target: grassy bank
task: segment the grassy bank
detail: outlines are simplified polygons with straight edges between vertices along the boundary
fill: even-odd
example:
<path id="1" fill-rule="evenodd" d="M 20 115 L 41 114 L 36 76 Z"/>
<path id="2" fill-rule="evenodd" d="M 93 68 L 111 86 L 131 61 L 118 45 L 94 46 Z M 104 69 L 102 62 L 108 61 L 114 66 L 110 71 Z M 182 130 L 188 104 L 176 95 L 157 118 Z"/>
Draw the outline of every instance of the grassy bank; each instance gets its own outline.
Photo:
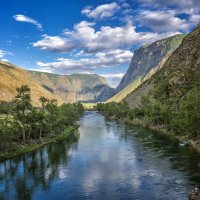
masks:
<path id="1" fill-rule="evenodd" d="M 82 104 L 85 110 L 93 110 L 93 109 L 96 104 L 97 103 L 84 103 Z"/>
<path id="2" fill-rule="evenodd" d="M 116 119 L 116 120 L 125 122 L 133 125 L 137 125 L 149 128 L 158 132 L 166 135 L 170 137 L 177 138 L 180 142 L 181 147 L 187 145 L 192 147 L 200 153 L 200 143 L 199 114 L 198 110 L 199 106 L 199 98 L 194 98 L 192 95 L 190 99 L 196 99 L 197 102 L 193 104 L 192 102 L 191 105 L 188 99 L 187 99 L 179 110 L 173 109 L 169 106 L 164 106 L 164 104 L 156 103 L 156 101 L 152 101 L 148 96 L 144 96 L 139 107 L 132 109 L 129 106 L 126 102 L 115 103 L 113 102 L 104 104 L 100 103 L 97 104 L 94 109 L 104 114 L 106 118 L 112 119 Z"/>
<path id="3" fill-rule="evenodd" d="M 2 161 L 16 156 L 21 155 L 25 153 L 30 152 L 46 145 L 51 144 L 49 143 L 54 143 L 68 140 L 75 132 L 77 130 L 77 126 L 71 126 L 67 128 L 61 134 L 54 136 L 48 137 L 50 138 L 45 138 L 41 143 L 37 144 L 35 143 L 23 145 L 18 146 L 17 148 L 8 152 L 2 153 L 0 153 L 0 161 Z"/>

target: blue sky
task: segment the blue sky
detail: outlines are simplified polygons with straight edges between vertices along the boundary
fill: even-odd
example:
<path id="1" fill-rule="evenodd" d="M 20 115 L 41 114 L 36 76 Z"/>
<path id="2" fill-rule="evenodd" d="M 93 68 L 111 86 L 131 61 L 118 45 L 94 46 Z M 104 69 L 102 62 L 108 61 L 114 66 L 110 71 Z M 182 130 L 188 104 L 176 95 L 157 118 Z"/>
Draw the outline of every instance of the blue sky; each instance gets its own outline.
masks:
<path id="1" fill-rule="evenodd" d="M 96 73 L 102 75 L 107 78 L 111 85 L 116 86 L 129 66 L 134 50 L 145 44 L 179 33 L 186 33 L 192 30 L 200 20 L 200 0 L 112 0 L 47 0 L 0 0 L 0 24 L 1 28 L 0 35 L 0 59 L 17 65 L 27 69 L 43 71 L 62 74 L 81 73 Z"/>

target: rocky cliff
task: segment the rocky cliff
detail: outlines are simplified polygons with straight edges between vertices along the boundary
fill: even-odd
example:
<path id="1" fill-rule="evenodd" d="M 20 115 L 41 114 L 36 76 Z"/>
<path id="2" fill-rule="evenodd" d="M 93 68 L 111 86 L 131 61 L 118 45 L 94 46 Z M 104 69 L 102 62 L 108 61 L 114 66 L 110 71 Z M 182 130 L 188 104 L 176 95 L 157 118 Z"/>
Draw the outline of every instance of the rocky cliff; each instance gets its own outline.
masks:
<path id="1" fill-rule="evenodd" d="M 188 95 L 193 91 L 199 91 L 200 87 L 200 41 L 200 24 L 193 31 L 184 38 L 181 44 L 172 54 L 163 66 L 161 70 L 157 71 L 152 77 L 148 79 L 144 82 L 134 91 L 125 98 L 129 105 L 133 108 L 137 107 L 140 103 L 141 97 L 148 94 L 153 98 L 166 99 L 172 103 L 175 102 L 180 102 Z"/>
<path id="2" fill-rule="evenodd" d="M 157 41 L 149 45 L 144 46 L 135 51 L 130 65 L 128 70 L 122 79 L 116 90 L 117 93 L 123 89 L 129 84 L 140 77 L 144 77 L 146 80 L 148 77 L 147 73 L 148 74 L 150 75 L 154 73 L 161 68 L 167 59 L 177 47 L 181 44 L 182 40 L 184 37 L 184 35 L 176 35 L 171 37 Z"/>

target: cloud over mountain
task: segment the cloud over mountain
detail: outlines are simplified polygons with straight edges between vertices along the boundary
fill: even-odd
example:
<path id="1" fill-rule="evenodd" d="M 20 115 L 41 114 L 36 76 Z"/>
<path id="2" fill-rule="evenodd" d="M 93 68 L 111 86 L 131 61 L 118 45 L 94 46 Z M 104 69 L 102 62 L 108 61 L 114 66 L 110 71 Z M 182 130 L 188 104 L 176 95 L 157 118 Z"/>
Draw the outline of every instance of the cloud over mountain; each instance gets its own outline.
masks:
<path id="1" fill-rule="evenodd" d="M 117 66 L 121 64 L 128 64 L 132 56 L 132 52 L 127 50 L 113 50 L 115 51 L 110 51 L 103 53 L 97 53 L 95 57 L 91 58 L 74 59 L 64 58 L 60 58 L 53 62 L 43 63 L 45 62 L 38 61 L 37 64 L 40 68 L 40 71 L 47 71 L 54 72 L 56 71 L 62 73 L 74 73 L 81 70 L 83 72 L 91 71 L 104 68 L 108 68 L 113 66 Z"/>
<path id="2" fill-rule="evenodd" d="M 99 30 L 95 30 L 94 25 L 96 24 L 86 21 L 82 21 L 74 26 L 74 30 L 70 31 L 68 30 L 64 32 L 65 36 L 53 36 L 43 35 L 43 39 L 33 43 L 33 47 L 36 47 L 42 50 L 45 50 L 59 52 L 70 52 L 76 49 L 82 49 L 86 53 L 94 53 L 111 50 L 120 49 L 126 49 L 131 47 L 137 44 L 144 44 L 149 43 L 161 38 L 173 35 L 178 32 L 165 32 L 164 34 L 160 34 L 151 32 L 137 32 L 135 26 L 129 21 L 126 25 L 113 27 L 107 26 L 101 26 Z"/>

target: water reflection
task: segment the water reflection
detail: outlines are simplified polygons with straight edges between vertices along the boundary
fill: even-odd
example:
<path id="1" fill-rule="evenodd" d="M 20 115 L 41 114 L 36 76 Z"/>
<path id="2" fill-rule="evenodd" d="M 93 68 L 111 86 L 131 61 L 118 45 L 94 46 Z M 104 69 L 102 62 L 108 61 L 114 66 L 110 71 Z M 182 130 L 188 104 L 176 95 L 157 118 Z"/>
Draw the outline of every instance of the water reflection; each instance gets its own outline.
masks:
<path id="1" fill-rule="evenodd" d="M 45 147 L 27 154 L 8 160 L 4 162 L 0 163 L 0 199 L 32 199 L 34 191 L 39 188 L 45 191 L 51 190 L 51 185 L 54 179 L 62 179 L 63 177 L 62 171 L 58 170 L 61 167 L 67 166 L 70 156 L 77 148 L 78 134 L 75 136 L 71 137 L 69 142 L 64 142 L 57 144 L 51 144 Z"/>
<path id="2" fill-rule="evenodd" d="M 193 149 L 179 146 L 179 142 L 177 140 L 164 135 L 160 135 L 160 133 L 156 133 L 155 131 L 150 131 L 150 130 L 137 127 L 130 127 L 126 126 L 131 137 L 133 136 L 132 132 L 133 130 L 134 134 L 134 137 L 139 138 L 139 140 L 142 144 L 144 149 L 148 150 L 146 151 L 151 151 L 161 159 L 167 159 L 169 160 L 171 164 L 170 168 L 175 169 L 179 171 L 186 172 L 189 174 L 189 179 L 191 180 L 195 180 L 198 186 L 199 185 L 200 187 L 200 158 L 199 154 L 195 151 Z M 130 128 L 132 131 L 130 132 Z"/>
<path id="3" fill-rule="evenodd" d="M 50 200 L 73 199 L 118 199 L 155 200 L 159 199 L 168 200 L 174 199 L 179 200 L 187 199 L 188 192 L 195 186 L 200 183 L 200 157 L 193 151 L 179 146 L 176 140 L 172 140 L 146 129 L 106 120 L 102 115 L 94 112 L 86 112 L 79 122 L 80 126 L 79 131 L 80 137 L 73 138 L 70 143 L 66 142 L 56 144 L 52 144 L 33 152 L 17 158 L 9 160 L 0 164 L 0 199 L 46 199 Z"/>

